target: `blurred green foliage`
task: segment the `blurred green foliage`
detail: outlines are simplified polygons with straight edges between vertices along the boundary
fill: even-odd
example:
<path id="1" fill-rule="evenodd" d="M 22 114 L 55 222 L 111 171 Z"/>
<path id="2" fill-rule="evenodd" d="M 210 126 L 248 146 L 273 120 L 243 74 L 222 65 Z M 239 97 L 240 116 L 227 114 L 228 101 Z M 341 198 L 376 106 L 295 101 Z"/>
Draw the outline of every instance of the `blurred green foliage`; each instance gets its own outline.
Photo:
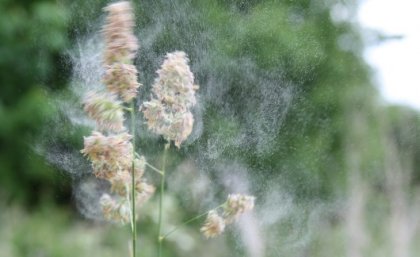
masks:
<path id="1" fill-rule="evenodd" d="M 55 89 L 63 88 L 68 78 L 65 65 L 63 65 L 62 58 L 68 45 L 67 31 L 68 17 L 66 10 L 54 1 L 5 1 L 0 1 L 0 85 L 0 117 L 1 121 L 0 130 L 0 193 L 6 194 L 11 199 L 17 199 L 33 201 L 38 198 L 38 194 L 33 192 L 51 191 L 49 185 L 57 182 L 56 175 L 58 174 L 46 165 L 43 157 L 36 154 L 36 138 L 43 128 L 43 123 L 49 119 L 54 112 L 53 107 L 48 104 L 47 91 Z"/>

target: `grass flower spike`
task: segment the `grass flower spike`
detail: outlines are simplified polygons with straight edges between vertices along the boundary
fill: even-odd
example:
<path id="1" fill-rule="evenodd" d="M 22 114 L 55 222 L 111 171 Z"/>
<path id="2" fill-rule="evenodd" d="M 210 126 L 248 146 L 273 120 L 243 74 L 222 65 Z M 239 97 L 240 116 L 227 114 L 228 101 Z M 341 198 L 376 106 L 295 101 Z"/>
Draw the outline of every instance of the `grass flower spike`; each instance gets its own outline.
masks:
<path id="1" fill-rule="evenodd" d="M 222 217 L 218 215 L 216 210 L 213 210 L 209 212 L 204 225 L 203 226 L 200 230 L 204 235 L 205 237 L 210 238 L 215 237 L 219 235 L 224 231 L 225 227 L 225 221 Z"/>
<path id="2" fill-rule="evenodd" d="M 103 79 L 103 81 L 109 91 L 118 94 L 122 98 L 124 102 L 130 102 L 134 98 L 135 98 L 138 92 L 137 91 L 141 84 L 137 82 L 137 70 L 135 66 L 131 64 L 118 63 L 114 63 L 114 64 L 106 66 L 106 70 Z"/>
<path id="3" fill-rule="evenodd" d="M 129 102 L 135 98 L 138 92 L 137 89 L 142 85 L 136 81 L 138 72 L 136 68 L 132 63 L 138 48 L 138 42 L 133 33 L 134 23 L 134 17 L 131 5 L 128 1 L 122 1 L 108 5 L 104 10 L 108 12 L 105 24 L 103 28 L 103 34 L 105 41 L 104 66 L 105 70 L 103 81 L 109 91 L 118 94 L 124 102 Z"/>
<path id="4" fill-rule="evenodd" d="M 84 148 L 81 152 L 92 162 L 94 173 L 97 177 L 102 178 L 109 179 L 115 176 L 117 172 L 120 172 L 124 170 L 128 170 L 131 164 L 132 156 L 132 146 L 129 141 L 132 136 L 127 133 L 124 133 L 115 135 L 105 136 L 101 132 L 93 131 L 92 135 L 84 138 Z"/>
<path id="5" fill-rule="evenodd" d="M 110 184 L 110 192 L 102 195 L 100 202 L 105 219 L 124 223 L 131 222 L 133 233 L 133 249 L 135 245 L 135 204 L 144 203 L 154 192 L 154 187 L 147 184 L 143 177 L 145 166 L 145 161 L 143 157 L 136 158 L 134 140 L 133 136 L 127 133 L 124 124 L 124 111 L 128 109 L 133 112 L 134 108 L 127 108 L 123 106 L 123 102 L 132 102 L 137 94 L 137 90 L 140 85 L 137 81 L 137 70 L 132 62 L 138 47 L 137 40 L 133 33 L 134 19 L 130 3 L 126 1 L 109 4 L 105 9 L 108 14 L 103 30 L 103 34 L 105 42 L 104 65 L 105 70 L 103 80 L 105 87 L 102 92 L 88 93 L 84 101 L 84 109 L 88 116 L 96 121 L 97 131 L 93 131 L 91 135 L 84 138 L 84 147 L 81 152 L 91 161 L 94 175 L 99 178 L 107 180 Z M 135 120 L 131 118 L 134 125 Z"/>
<path id="6" fill-rule="evenodd" d="M 246 195 L 236 194 L 233 194 L 229 195 L 226 203 L 224 207 L 224 213 L 223 215 L 225 219 L 227 224 L 229 224 L 233 222 L 242 214 L 253 209 L 254 205 L 255 197 Z"/>
<path id="7" fill-rule="evenodd" d="M 117 99 L 116 95 L 107 93 L 101 93 L 89 92 L 86 96 L 84 102 L 84 110 L 88 115 L 88 116 L 96 121 L 97 126 L 100 130 L 105 131 L 119 132 L 125 129 L 123 124 L 124 120 L 124 116 L 123 112 L 122 107 Z"/>
<path id="8" fill-rule="evenodd" d="M 127 201 L 125 199 L 123 200 L 119 203 L 114 200 L 110 195 L 106 194 L 103 194 L 100 200 L 100 203 L 105 219 L 110 220 L 124 224 L 129 222 L 130 218 L 130 210 L 128 207 Z"/>
<path id="9" fill-rule="evenodd" d="M 162 101 L 174 112 L 182 112 L 187 110 L 196 104 L 195 91 L 199 88 L 194 83 L 194 76 L 188 64 L 189 61 L 185 53 L 181 51 L 177 51 L 172 53 L 168 53 L 161 67 L 157 72 L 158 76 L 153 86 L 153 92 L 158 99 Z"/>
<path id="10" fill-rule="evenodd" d="M 207 218 L 204 224 L 200 230 L 206 238 L 210 238 L 215 237 L 219 235 L 224 231 L 225 225 L 231 224 L 238 219 L 240 215 L 244 213 L 253 210 L 254 206 L 255 197 L 246 195 L 238 194 L 231 194 L 225 203 L 217 208 L 212 210 L 208 212 Z M 221 206 L 223 209 L 223 214 L 220 216 L 217 211 Z"/>
<path id="11" fill-rule="evenodd" d="M 190 134 L 192 130 L 194 120 L 190 108 L 196 104 L 195 91 L 199 88 L 194 83 L 194 77 L 188 65 L 188 59 L 184 52 L 177 51 L 177 52 L 167 54 L 166 58 L 161 67 L 157 72 L 158 76 L 153 85 L 153 96 L 151 100 L 143 104 L 142 110 L 148 125 L 149 129 L 157 134 L 162 135 L 168 142 L 172 140 L 179 149 L 181 144 Z"/>
<path id="12" fill-rule="evenodd" d="M 105 50 L 104 57 L 106 66 L 115 63 L 129 63 L 135 56 L 138 46 L 138 42 L 132 31 L 134 27 L 134 17 L 131 5 L 128 1 L 123 1 L 111 4 L 103 9 L 108 13 L 105 24 L 103 28 L 103 34 L 105 41 Z"/>
<path id="13" fill-rule="evenodd" d="M 108 5 L 104 10 L 108 13 L 102 32 L 105 42 L 104 63 L 104 74 L 102 80 L 105 86 L 102 92 L 88 94 L 84 102 L 84 109 L 89 116 L 96 121 L 98 131 L 93 131 L 91 136 L 84 138 L 84 148 L 81 152 L 91 161 L 94 175 L 98 178 L 108 180 L 111 192 L 103 194 L 100 200 L 100 204 L 105 219 L 123 223 L 131 223 L 132 244 L 131 249 L 132 257 L 136 256 L 136 209 L 142 204 L 149 199 L 156 189 L 147 183 L 143 177 L 146 163 L 143 157 L 138 156 L 135 151 L 135 138 L 126 132 L 124 125 L 124 111 L 129 111 L 131 115 L 131 134 L 135 136 L 135 117 L 134 108 L 137 91 L 141 84 L 136 81 L 138 72 L 133 62 L 138 46 L 137 39 L 133 34 L 134 18 L 131 5 L 127 0 Z M 123 106 L 123 102 L 132 104 L 130 108 Z"/>

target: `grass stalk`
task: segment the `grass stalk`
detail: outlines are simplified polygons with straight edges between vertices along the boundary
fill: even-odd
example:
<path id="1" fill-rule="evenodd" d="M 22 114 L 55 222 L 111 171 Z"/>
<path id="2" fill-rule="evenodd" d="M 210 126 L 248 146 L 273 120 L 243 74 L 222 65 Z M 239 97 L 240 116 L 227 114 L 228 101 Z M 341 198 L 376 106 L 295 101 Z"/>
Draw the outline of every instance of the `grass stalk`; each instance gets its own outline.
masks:
<path id="1" fill-rule="evenodd" d="M 167 233 L 163 236 L 161 238 L 162 240 L 166 238 L 170 235 L 175 232 L 183 226 L 184 226 L 205 216 L 210 212 L 210 210 L 191 218 L 188 220 L 179 225 Z M 223 204 L 211 210 L 215 210 L 222 207 L 225 204 Z"/>
<path id="2" fill-rule="evenodd" d="M 136 209 L 135 188 L 135 153 L 136 137 L 135 126 L 136 128 L 135 119 L 135 114 L 134 109 L 135 105 L 133 100 L 131 103 L 130 114 L 131 112 L 131 132 L 133 137 L 132 139 L 133 151 L 132 168 L 131 195 L 132 205 L 131 203 L 132 211 L 132 216 L 131 214 L 132 222 L 132 257 L 136 257 L 136 238 L 137 234 L 136 225 Z"/>
<path id="3" fill-rule="evenodd" d="M 158 257 L 162 257 L 162 245 L 163 241 L 162 232 L 162 227 L 163 207 L 163 203 L 165 190 L 164 185 L 165 187 L 165 173 L 166 163 L 167 153 L 170 145 L 169 144 L 165 144 L 162 160 L 161 177 L 160 193 L 159 202 L 159 211 L 158 232 Z"/>

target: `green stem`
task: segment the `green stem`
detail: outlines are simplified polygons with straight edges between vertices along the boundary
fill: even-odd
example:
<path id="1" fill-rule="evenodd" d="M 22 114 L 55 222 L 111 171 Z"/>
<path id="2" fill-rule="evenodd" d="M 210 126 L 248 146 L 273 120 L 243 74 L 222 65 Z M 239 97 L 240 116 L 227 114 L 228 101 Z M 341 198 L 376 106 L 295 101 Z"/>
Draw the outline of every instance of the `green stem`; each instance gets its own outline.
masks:
<path id="1" fill-rule="evenodd" d="M 146 166 L 150 167 L 151 169 L 163 176 L 164 173 L 162 173 L 164 172 L 158 169 L 152 165 L 146 162 L 146 164 L 145 162 Z"/>
<path id="2" fill-rule="evenodd" d="M 162 237 L 161 236 L 162 240 L 166 238 L 170 235 L 175 232 L 183 226 L 184 226 L 196 220 L 197 220 L 206 215 L 211 211 L 209 210 L 190 219 L 184 222 L 176 227 L 172 230 L 167 233 L 163 236 Z M 213 209 L 212 210 L 215 210 L 222 207 L 225 204 L 222 204 Z"/>
<path id="3" fill-rule="evenodd" d="M 132 205 L 131 203 L 132 211 L 132 242 L 132 257 L 136 257 L 136 237 L 137 233 L 136 228 L 136 211 L 135 190 L 135 161 L 134 163 L 135 157 L 135 140 L 136 136 L 135 127 L 136 127 L 135 120 L 135 114 L 134 109 L 135 105 L 133 100 L 131 103 L 131 109 L 130 107 L 131 117 L 131 132 L 133 137 L 132 140 L 133 149 L 132 170 L 132 175 L 131 195 Z"/>
<path id="4" fill-rule="evenodd" d="M 161 175 L 163 174 L 163 172 L 154 166 L 147 162 L 145 162 L 145 165 L 150 167 L 151 169 L 155 171 Z M 141 156 L 137 153 L 135 153 L 136 157 L 140 158 Z"/>
<path id="5" fill-rule="evenodd" d="M 162 172 L 160 189 L 159 208 L 159 214 L 158 233 L 158 256 L 161 257 L 162 255 L 162 243 L 163 239 L 161 235 L 162 233 L 162 226 L 163 206 L 163 201 L 164 195 L 165 189 L 164 191 L 165 175 L 165 170 L 167 154 L 170 144 L 169 146 L 169 143 L 165 145 L 162 160 L 162 165 L 161 172 Z"/>

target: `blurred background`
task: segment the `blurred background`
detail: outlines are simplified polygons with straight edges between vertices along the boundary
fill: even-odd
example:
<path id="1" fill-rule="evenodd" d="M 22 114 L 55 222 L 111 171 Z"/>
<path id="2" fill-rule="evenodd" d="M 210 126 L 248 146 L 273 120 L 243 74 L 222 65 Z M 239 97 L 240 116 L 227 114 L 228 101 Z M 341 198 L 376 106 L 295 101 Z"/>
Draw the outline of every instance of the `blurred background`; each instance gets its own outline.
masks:
<path id="1" fill-rule="evenodd" d="M 337 257 L 382 256 L 404 257 L 420 256 L 420 115 L 414 104 L 420 102 L 413 82 L 408 75 L 397 71 L 412 71 L 410 76 L 416 78 L 414 62 L 407 61 L 419 51 L 415 47 L 405 53 L 407 60 L 399 58 L 398 50 L 382 47 L 406 39 L 400 30 L 379 30 L 370 23 L 378 10 L 369 6 L 370 1 L 342 0 L 219 0 L 215 1 L 193 0 L 132 1 L 136 11 L 136 31 L 141 47 L 135 61 L 143 87 L 137 104 L 148 98 L 155 74 L 167 51 L 182 50 L 189 55 L 191 67 L 200 86 L 193 133 L 181 150 L 170 150 L 168 189 L 165 205 L 165 226 L 167 231 L 185 220 L 220 204 L 230 192 L 249 193 L 257 197 L 255 210 L 226 231 L 220 238 L 207 240 L 199 234 L 200 221 L 185 227 L 165 242 L 165 256 L 250 256 L 254 257 L 303 256 Z M 88 89 L 100 87 L 102 45 L 100 31 L 104 17 L 102 9 L 109 1 L 60 0 L 56 1 L 0 0 L 0 257 L 29 256 L 128 256 L 129 228 L 104 222 L 98 208 L 101 181 L 93 179 L 89 164 L 80 154 L 84 138 L 92 129 L 92 124 L 81 111 L 80 99 Z M 153 256 L 156 248 L 157 196 L 141 209 L 139 225 L 139 256 Z M 152 163 L 159 165 L 164 141 L 147 131 L 139 115 L 138 150 Z M 410 94 L 412 106 L 401 100 L 391 103 L 380 92 L 385 84 Z M 150 173 L 148 179 L 156 184 L 159 179 Z M 387 8 L 390 15 L 402 9 Z M 374 53 L 380 47 L 383 55 Z M 404 17 L 402 12 L 392 18 Z M 398 2 L 397 7 L 408 3 Z"/>

